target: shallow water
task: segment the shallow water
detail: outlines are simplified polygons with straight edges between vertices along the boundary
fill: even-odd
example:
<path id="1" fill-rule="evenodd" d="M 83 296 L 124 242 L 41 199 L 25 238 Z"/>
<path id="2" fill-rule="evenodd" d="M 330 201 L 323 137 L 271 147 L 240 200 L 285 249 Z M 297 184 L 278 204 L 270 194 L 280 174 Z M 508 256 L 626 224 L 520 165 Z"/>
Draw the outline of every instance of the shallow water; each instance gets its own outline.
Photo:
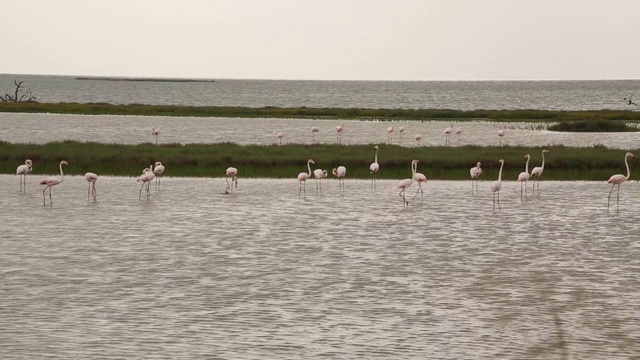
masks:
<path id="1" fill-rule="evenodd" d="M 158 138 L 160 143 L 208 143 L 231 142 L 244 145 L 251 144 L 274 144 L 278 142 L 276 135 L 279 131 L 285 133 L 284 143 L 325 143 L 334 144 L 338 141 L 335 126 L 342 123 L 334 120 L 292 119 L 199 118 L 169 117 L 60 115 L 56 114 L 24 114 L 0 113 L 0 140 L 16 143 L 45 143 L 53 141 L 69 140 L 132 144 L 156 141 L 151 134 L 152 127 L 159 128 L 160 134 Z M 451 146 L 470 145 L 491 146 L 501 144 L 496 131 L 501 127 L 506 127 L 502 144 L 538 147 L 548 145 L 584 146 L 603 145 L 611 148 L 636 149 L 640 133 L 571 133 L 547 131 L 543 125 L 522 122 L 502 123 L 479 121 L 474 122 L 412 121 L 362 121 L 350 120 L 345 122 L 341 144 L 360 144 L 387 143 L 389 137 L 386 127 L 395 126 L 391 143 L 404 146 L 416 146 L 415 134 L 423 134 L 420 146 L 436 146 L 445 144 L 444 128 L 452 126 L 464 130 L 460 136 L 451 134 Z M 313 140 L 311 130 L 312 126 L 320 127 L 320 131 Z M 404 127 L 404 137 L 400 139 L 399 127 Z"/>
<path id="2" fill-rule="evenodd" d="M 38 175 L 29 176 L 26 195 L 18 192 L 18 176 L 0 175 L 0 357 L 4 359 L 136 358 L 287 359 L 494 359 L 634 359 L 640 356 L 640 225 L 636 210 L 640 202 L 640 187 L 636 181 L 622 185 L 619 212 L 606 210 L 609 187 L 605 182 L 541 182 L 541 194 L 521 202 L 518 182 L 503 182 L 500 211 L 493 212 L 488 180 L 481 182 L 479 195 L 471 197 L 469 181 L 431 181 L 425 188 L 425 201 L 411 200 L 406 210 L 393 187 L 397 181 L 379 181 L 375 193 L 366 180 L 347 180 L 342 194 L 335 179 L 325 180 L 321 195 L 310 180 L 304 198 L 299 198 L 296 180 L 242 179 L 233 195 L 224 195 L 225 179 L 163 178 L 160 192 L 152 188 L 150 199 L 138 201 L 138 185 L 133 178 L 99 177 L 96 202 L 87 201 L 87 185 L 83 177 L 69 176 L 53 190 L 53 206 L 43 206 Z"/>

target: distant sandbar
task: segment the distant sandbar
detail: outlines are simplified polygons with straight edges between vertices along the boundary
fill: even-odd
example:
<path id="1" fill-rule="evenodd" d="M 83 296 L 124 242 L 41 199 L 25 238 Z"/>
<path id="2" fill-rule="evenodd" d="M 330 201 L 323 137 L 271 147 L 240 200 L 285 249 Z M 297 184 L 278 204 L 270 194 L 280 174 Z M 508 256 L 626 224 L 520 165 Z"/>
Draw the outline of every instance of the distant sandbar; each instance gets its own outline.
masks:
<path id="1" fill-rule="evenodd" d="M 118 77 L 76 77 L 75 80 L 88 80 L 111 81 L 123 81 L 146 82 L 215 82 L 215 80 L 205 79 L 197 79 L 163 78 L 140 78 Z"/>

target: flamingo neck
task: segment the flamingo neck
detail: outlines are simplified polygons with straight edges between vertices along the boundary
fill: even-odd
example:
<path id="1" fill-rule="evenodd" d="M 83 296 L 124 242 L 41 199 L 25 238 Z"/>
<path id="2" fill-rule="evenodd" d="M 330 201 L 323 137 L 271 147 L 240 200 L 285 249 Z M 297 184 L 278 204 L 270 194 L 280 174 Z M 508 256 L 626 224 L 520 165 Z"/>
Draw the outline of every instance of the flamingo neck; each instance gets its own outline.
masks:
<path id="1" fill-rule="evenodd" d="M 374 159 L 374 163 L 378 163 L 377 162 L 378 149 L 376 149 L 375 158 Z"/>
<path id="2" fill-rule="evenodd" d="M 528 166 L 530 158 L 527 158 L 526 164 L 525 167 L 525 172 L 528 173 Z"/>
<path id="3" fill-rule="evenodd" d="M 501 181 L 502 172 L 504 163 L 502 163 L 499 171 L 498 181 Z"/>
<path id="4" fill-rule="evenodd" d="M 630 169 L 628 163 L 628 156 L 625 156 L 625 163 L 627 171 L 627 177 L 626 175 L 625 180 L 628 180 L 630 177 Z"/>
<path id="5" fill-rule="evenodd" d="M 545 154 L 543 151 L 542 155 L 542 159 L 543 159 L 541 167 L 544 171 L 545 156 Z"/>
<path id="6" fill-rule="evenodd" d="M 417 171 L 417 163 L 413 163 L 411 164 L 412 174 L 412 180 L 415 180 L 415 175 Z"/>
<path id="7" fill-rule="evenodd" d="M 308 170 L 308 175 L 311 176 L 310 161 L 307 162 Z"/>
<path id="8" fill-rule="evenodd" d="M 62 164 L 63 166 L 62 161 L 59 165 L 60 173 L 61 177 L 61 181 L 63 181 L 64 176 L 62 168 Z"/>

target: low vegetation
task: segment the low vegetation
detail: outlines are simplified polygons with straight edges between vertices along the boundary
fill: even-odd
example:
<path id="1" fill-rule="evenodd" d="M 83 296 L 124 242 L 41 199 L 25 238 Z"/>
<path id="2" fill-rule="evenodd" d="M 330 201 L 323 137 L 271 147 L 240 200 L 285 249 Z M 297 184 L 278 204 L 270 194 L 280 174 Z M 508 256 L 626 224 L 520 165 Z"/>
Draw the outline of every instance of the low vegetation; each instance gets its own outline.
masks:
<path id="1" fill-rule="evenodd" d="M 240 177 L 264 178 L 295 178 L 299 172 L 306 171 L 306 162 L 310 157 L 316 161 L 314 168 L 327 169 L 331 174 L 331 169 L 340 165 L 347 166 L 347 178 L 367 179 L 371 177 L 368 169 L 374 158 L 373 145 L 259 145 L 243 146 L 229 143 L 207 144 L 169 144 L 158 146 L 149 143 L 134 145 L 108 144 L 68 141 L 43 144 L 16 144 L 0 141 L 0 173 L 15 174 L 16 168 L 28 158 L 34 162 L 34 174 L 54 174 L 58 172 L 58 162 L 64 159 L 70 163 L 64 170 L 70 174 L 83 174 L 88 171 L 104 175 L 138 176 L 144 168 L 159 160 L 167 167 L 166 176 L 213 177 L 224 176 L 224 171 L 229 165 L 238 168 Z M 380 169 L 379 178 L 402 179 L 410 176 L 410 160 L 420 159 L 419 170 L 430 179 L 451 180 L 468 180 L 469 170 L 478 161 L 482 162 L 484 171 L 482 178 L 487 181 L 496 179 L 500 158 L 505 160 L 503 180 L 515 180 L 524 167 L 525 162 L 523 156 L 528 153 L 532 156 L 530 168 L 541 165 L 541 148 L 513 147 L 482 147 L 478 146 L 409 148 L 392 145 L 380 145 L 379 158 Z M 543 178 L 550 180 L 606 180 L 613 174 L 625 172 L 624 163 L 625 150 L 608 149 L 603 147 L 577 148 L 555 146 L 547 148 L 550 152 L 547 156 Z M 635 160 L 631 160 L 631 169 L 635 167 Z"/>
<path id="2" fill-rule="evenodd" d="M 625 121 L 605 120 L 594 120 L 592 121 L 579 121 L 561 122 L 549 126 L 548 130 L 552 131 L 573 132 L 630 132 L 639 131 L 638 126 L 629 126 Z"/>
<path id="3" fill-rule="evenodd" d="M 90 115 L 133 115 L 191 117 L 293 118 L 363 119 L 396 120 L 452 120 L 461 121 L 465 120 L 518 121 L 548 122 L 622 120 L 629 122 L 640 122 L 640 112 L 634 111 L 615 111 L 611 110 L 591 111 L 558 111 L 536 110 L 472 110 L 468 111 L 440 109 L 370 109 L 348 108 L 310 108 L 306 107 L 292 108 L 273 107 L 269 106 L 260 108 L 244 107 L 227 107 L 215 106 L 207 107 L 129 104 L 118 105 L 103 103 L 48 103 L 26 102 L 8 103 L 0 102 L 0 112 L 43 113 L 81 114 Z"/>

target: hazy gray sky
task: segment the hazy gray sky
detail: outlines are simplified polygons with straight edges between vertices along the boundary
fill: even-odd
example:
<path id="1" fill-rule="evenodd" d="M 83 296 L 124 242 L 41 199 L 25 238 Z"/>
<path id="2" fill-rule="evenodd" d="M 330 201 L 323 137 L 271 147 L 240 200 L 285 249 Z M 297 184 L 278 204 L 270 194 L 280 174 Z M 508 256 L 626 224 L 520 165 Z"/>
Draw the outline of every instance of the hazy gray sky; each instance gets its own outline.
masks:
<path id="1" fill-rule="evenodd" d="M 628 0 L 289 0 L 20 0 L 3 2 L 0 13 L 1 46 L 0 73 L 258 79 L 413 80 L 640 79 L 640 0 Z"/>

